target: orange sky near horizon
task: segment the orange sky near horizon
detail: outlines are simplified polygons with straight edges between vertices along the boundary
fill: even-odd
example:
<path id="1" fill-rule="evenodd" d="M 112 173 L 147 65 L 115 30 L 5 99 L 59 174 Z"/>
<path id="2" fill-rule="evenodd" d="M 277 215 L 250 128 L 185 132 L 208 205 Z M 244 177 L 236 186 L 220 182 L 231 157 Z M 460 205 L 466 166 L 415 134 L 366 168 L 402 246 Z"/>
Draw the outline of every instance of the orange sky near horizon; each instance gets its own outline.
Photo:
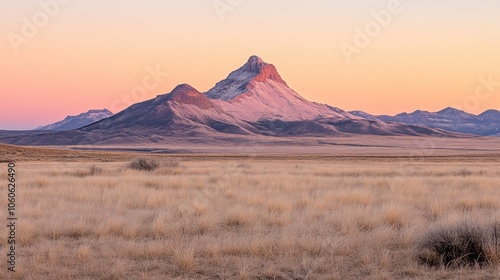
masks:
<path id="1" fill-rule="evenodd" d="M 92 109 L 106 108 L 116 112 L 129 105 L 169 92 L 178 84 L 187 83 L 201 91 L 206 91 L 232 71 L 244 64 L 250 55 L 258 55 L 267 62 L 275 65 L 283 78 L 291 87 L 308 100 L 324 103 L 347 110 L 361 110 L 374 114 L 395 114 L 418 109 L 436 111 L 452 105 L 476 114 L 488 109 L 500 109 L 500 16 L 500 2 L 492 0 L 464 1 L 443 0 L 438 4 L 430 1 L 388 0 L 362 1 L 358 2 L 319 0 L 313 5 L 306 1 L 223 0 L 123 1 L 72 0 L 62 5 L 57 0 L 21 1 L 7 0 L 0 3 L 0 13 L 3 23 L 0 29 L 4 39 L 0 40 L 0 95 L 0 129 L 29 129 Z M 356 44 L 356 27 L 366 31 L 375 21 L 379 29 L 372 29 L 367 46 Z M 42 20 L 47 10 L 52 12 L 46 23 L 36 26 L 36 31 L 24 34 L 25 18 L 32 23 Z M 347 45 L 356 47 L 357 51 L 347 59 L 341 48 Z M 374 14 L 391 16 L 382 27 Z M 213 6 L 215 2 L 228 8 L 222 13 Z M 396 5 L 399 12 L 392 13 L 389 5 Z M 14 37 L 20 42 L 16 47 L 12 41 Z M 151 74 L 157 67 L 160 75 Z M 48 3 L 48 8 L 39 3 Z"/>

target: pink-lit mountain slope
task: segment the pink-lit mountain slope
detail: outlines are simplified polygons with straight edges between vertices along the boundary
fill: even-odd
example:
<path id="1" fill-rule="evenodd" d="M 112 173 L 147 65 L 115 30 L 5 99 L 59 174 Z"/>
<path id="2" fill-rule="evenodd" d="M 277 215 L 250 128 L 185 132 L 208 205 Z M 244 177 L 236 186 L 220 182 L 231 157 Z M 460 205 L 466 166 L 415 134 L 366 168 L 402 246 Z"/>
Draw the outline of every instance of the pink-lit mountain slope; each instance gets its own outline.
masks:
<path id="1" fill-rule="evenodd" d="M 252 56 L 244 66 L 230 73 L 228 77 L 218 83 L 205 94 L 211 99 L 223 101 L 217 103 L 227 112 L 240 119 L 250 122 L 256 122 L 264 120 L 298 121 L 313 120 L 328 118 L 337 120 L 354 119 L 361 119 L 341 110 L 334 111 L 329 106 L 308 101 L 290 88 L 278 73 L 274 65 L 265 62 L 257 56 Z"/>

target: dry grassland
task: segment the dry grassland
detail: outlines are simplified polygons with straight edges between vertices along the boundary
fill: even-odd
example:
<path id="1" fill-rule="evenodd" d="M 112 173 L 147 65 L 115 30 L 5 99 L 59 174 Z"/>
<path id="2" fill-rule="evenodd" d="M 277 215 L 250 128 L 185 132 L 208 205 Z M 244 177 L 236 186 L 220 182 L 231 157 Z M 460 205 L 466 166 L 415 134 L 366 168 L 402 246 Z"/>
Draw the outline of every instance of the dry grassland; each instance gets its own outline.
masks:
<path id="1" fill-rule="evenodd" d="M 130 170 L 125 162 L 104 163 L 22 162 L 17 163 L 18 227 L 18 271 L 13 276 L 18 279 L 430 279 L 500 279 L 500 263 L 496 249 L 491 243 L 484 244 L 488 262 L 467 267 L 439 265 L 432 267 L 422 260 L 432 252 L 422 247 L 430 233 L 448 227 L 468 225 L 478 227 L 500 222 L 500 164 L 497 160 L 446 161 L 421 160 L 417 161 L 373 159 L 359 160 L 285 160 L 279 161 L 242 159 L 238 160 L 184 161 L 149 172 Z M 6 250 L 6 227 L 2 227 L 0 234 L 1 253 Z M 1 254 L 0 278 L 6 278 L 5 254 Z M 1 164 L 0 181 L 6 181 L 6 164 Z M 0 199 L 6 200 L 7 188 L 0 188 Z M 6 209 L 0 209 L 0 220 L 6 221 Z"/>

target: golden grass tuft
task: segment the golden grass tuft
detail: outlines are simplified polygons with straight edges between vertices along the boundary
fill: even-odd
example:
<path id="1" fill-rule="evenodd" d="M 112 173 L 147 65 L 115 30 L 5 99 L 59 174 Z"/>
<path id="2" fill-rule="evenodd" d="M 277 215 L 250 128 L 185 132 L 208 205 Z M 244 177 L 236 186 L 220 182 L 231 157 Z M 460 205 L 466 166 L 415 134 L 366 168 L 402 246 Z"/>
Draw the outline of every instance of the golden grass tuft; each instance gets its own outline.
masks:
<path id="1" fill-rule="evenodd" d="M 91 259 L 92 255 L 92 250 L 90 246 L 88 245 L 81 245 L 77 248 L 76 252 L 76 256 L 78 260 L 83 261 L 88 261 Z"/>
<path id="2" fill-rule="evenodd" d="M 188 272 L 192 270 L 194 268 L 195 264 L 194 248 L 190 247 L 179 247 L 174 249 L 173 257 L 176 265 L 179 267 L 182 272 Z"/>
<path id="3" fill-rule="evenodd" d="M 230 209 L 229 209 L 226 216 L 226 225 L 232 227 L 244 226 L 247 227 L 253 226 L 256 222 L 256 218 L 255 214 L 252 210 L 243 208 L 244 207 L 234 207 Z"/>
<path id="4" fill-rule="evenodd" d="M 36 188 L 45 188 L 49 186 L 50 185 L 50 181 L 47 177 L 41 176 L 43 177 L 38 177 L 33 180 L 30 185 Z"/>
<path id="5" fill-rule="evenodd" d="M 399 227 L 403 226 L 408 223 L 412 220 L 412 217 L 409 210 L 405 207 L 401 205 L 389 205 L 383 210 L 384 219 L 388 224 L 392 226 Z"/>

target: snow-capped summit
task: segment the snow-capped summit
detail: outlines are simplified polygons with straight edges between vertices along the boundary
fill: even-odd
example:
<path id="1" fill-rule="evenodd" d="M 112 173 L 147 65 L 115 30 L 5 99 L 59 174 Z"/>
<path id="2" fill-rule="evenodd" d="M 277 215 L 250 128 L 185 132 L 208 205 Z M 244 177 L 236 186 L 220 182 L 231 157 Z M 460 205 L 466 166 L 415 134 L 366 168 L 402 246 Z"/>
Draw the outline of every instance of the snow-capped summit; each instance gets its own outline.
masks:
<path id="1" fill-rule="evenodd" d="M 257 81 L 263 82 L 268 79 L 281 83 L 286 84 L 286 83 L 281 77 L 278 73 L 274 65 L 266 63 L 262 59 L 257 56 L 251 56 L 246 64 L 242 67 L 245 71 L 258 73 L 253 79 Z"/>
<path id="2" fill-rule="evenodd" d="M 320 104 L 308 101 L 292 90 L 280 76 L 274 65 L 265 62 L 257 56 L 251 56 L 243 66 L 236 70 L 230 73 L 228 77 L 217 84 L 205 94 L 225 110 L 244 121 L 255 122 L 269 120 L 275 120 L 296 121 L 301 120 L 334 119 L 359 118 L 343 111 L 334 111 L 324 104 Z"/>
<path id="3" fill-rule="evenodd" d="M 247 65 L 249 63 L 251 65 L 266 64 L 268 63 L 266 63 L 259 57 L 255 55 L 253 55 L 249 57 Z"/>
<path id="4" fill-rule="evenodd" d="M 37 127 L 35 130 L 46 130 L 61 131 L 77 129 L 96 122 L 109 117 L 113 115 L 113 113 L 106 109 L 100 110 L 90 110 L 86 113 L 82 113 L 76 116 L 67 116 L 64 120 L 51 124 L 44 126 Z"/>
<path id="5" fill-rule="evenodd" d="M 263 65 L 267 65 L 267 63 L 265 62 L 259 57 L 255 55 L 251 55 L 253 56 L 250 56 L 247 62 L 242 68 L 245 70 L 250 72 L 253 71 L 257 73 L 261 68 Z"/>
<path id="6" fill-rule="evenodd" d="M 258 81 L 263 82 L 268 79 L 280 83 L 286 84 L 278 73 L 274 65 L 265 62 L 257 56 L 252 56 L 248 59 L 247 63 L 238 69 L 230 73 L 227 78 L 217 83 L 213 88 L 206 92 L 206 96 L 212 99 L 220 99 L 226 101 L 233 99 L 240 94 L 245 92 L 248 85 L 253 81 Z"/>

